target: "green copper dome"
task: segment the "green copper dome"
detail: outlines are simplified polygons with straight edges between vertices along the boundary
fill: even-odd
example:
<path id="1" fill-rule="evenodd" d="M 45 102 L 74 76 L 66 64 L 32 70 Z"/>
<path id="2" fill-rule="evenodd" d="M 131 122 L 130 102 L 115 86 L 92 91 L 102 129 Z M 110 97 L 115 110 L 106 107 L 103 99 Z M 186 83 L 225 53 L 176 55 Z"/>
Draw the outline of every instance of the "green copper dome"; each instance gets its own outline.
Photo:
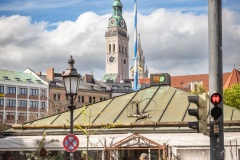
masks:
<path id="1" fill-rule="evenodd" d="M 113 3 L 113 7 L 123 7 L 121 1 L 119 0 L 115 0 Z"/>

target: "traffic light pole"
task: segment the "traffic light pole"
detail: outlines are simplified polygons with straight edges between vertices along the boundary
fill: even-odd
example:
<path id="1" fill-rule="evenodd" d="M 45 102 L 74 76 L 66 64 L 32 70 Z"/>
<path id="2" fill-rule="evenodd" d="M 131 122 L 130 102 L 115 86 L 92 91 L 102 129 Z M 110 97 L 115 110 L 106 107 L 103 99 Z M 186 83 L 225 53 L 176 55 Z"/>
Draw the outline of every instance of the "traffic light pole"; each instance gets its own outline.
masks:
<path id="1" fill-rule="evenodd" d="M 216 92 L 220 93 L 222 96 L 223 90 L 223 82 L 222 77 L 223 79 L 222 68 L 222 0 L 209 0 L 209 5 L 208 3 L 209 11 L 208 15 L 209 41 L 209 94 L 211 95 Z M 222 115 L 216 122 L 210 115 L 210 159 L 213 160 L 224 160 L 224 141 L 223 120 L 223 113 Z M 214 132 L 214 127 L 216 127 L 216 125 L 219 129 L 219 133 L 216 134 L 216 129 Z M 222 101 L 219 105 L 223 112 L 223 105 Z M 210 112 L 214 106 L 210 102 Z"/>

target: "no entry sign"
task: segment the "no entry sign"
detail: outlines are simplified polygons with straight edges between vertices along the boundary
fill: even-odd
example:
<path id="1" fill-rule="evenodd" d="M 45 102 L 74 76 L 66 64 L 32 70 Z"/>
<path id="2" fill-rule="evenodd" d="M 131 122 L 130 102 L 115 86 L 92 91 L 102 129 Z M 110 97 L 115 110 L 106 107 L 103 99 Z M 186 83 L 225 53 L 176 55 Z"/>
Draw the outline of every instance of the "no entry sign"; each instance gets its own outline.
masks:
<path id="1" fill-rule="evenodd" d="M 63 141 L 63 146 L 66 151 L 70 152 L 74 152 L 76 149 L 77 151 L 77 149 L 79 145 L 79 139 L 74 134 L 70 134 L 66 136 Z"/>

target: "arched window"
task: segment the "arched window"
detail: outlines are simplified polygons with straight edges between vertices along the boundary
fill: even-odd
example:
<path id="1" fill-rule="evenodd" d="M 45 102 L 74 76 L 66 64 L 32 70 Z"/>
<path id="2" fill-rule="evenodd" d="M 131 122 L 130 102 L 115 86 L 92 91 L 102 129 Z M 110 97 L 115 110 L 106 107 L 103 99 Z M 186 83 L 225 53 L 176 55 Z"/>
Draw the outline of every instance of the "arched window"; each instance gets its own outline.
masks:
<path id="1" fill-rule="evenodd" d="M 126 59 L 124 59 L 124 64 L 126 64 Z"/>
<path id="2" fill-rule="evenodd" d="M 53 100 L 56 100 L 56 94 L 54 92 L 53 96 Z"/>
<path id="3" fill-rule="evenodd" d="M 92 103 L 92 98 L 93 97 L 89 96 L 89 103 Z"/>
<path id="4" fill-rule="evenodd" d="M 83 101 L 80 102 L 84 103 L 84 96 L 81 96 L 81 100 Z"/>
<path id="5" fill-rule="evenodd" d="M 95 97 L 93 97 L 93 103 L 97 102 L 95 101 Z"/>
<path id="6" fill-rule="evenodd" d="M 59 102 L 60 100 L 60 94 L 58 92 L 58 98 L 57 96 Z"/>
<path id="7" fill-rule="evenodd" d="M 101 96 L 100 99 L 101 102 L 103 100 Z"/>
<path id="8" fill-rule="evenodd" d="M 109 52 L 111 52 L 111 44 L 109 44 Z"/>
<path id="9" fill-rule="evenodd" d="M 81 100 L 81 96 L 78 96 L 78 102 L 82 101 Z"/>

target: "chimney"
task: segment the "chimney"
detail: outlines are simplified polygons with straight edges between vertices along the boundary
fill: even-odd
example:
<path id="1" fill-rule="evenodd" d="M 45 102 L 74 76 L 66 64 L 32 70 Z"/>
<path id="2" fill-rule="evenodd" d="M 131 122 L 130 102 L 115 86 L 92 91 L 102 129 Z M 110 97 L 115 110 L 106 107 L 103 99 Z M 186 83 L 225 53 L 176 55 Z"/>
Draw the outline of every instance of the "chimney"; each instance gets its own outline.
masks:
<path id="1" fill-rule="evenodd" d="M 84 82 L 89 83 L 93 83 L 93 75 L 89 75 L 87 73 L 84 77 Z"/>
<path id="2" fill-rule="evenodd" d="M 42 75 L 41 70 L 40 72 L 36 72 L 37 75 L 40 76 Z"/>
<path id="3" fill-rule="evenodd" d="M 55 80 L 54 79 L 54 68 L 50 68 L 48 69 L 47 70 L 47 76 L 46 74 L 47 78 L 48 79 L 51 81 Z"/>

